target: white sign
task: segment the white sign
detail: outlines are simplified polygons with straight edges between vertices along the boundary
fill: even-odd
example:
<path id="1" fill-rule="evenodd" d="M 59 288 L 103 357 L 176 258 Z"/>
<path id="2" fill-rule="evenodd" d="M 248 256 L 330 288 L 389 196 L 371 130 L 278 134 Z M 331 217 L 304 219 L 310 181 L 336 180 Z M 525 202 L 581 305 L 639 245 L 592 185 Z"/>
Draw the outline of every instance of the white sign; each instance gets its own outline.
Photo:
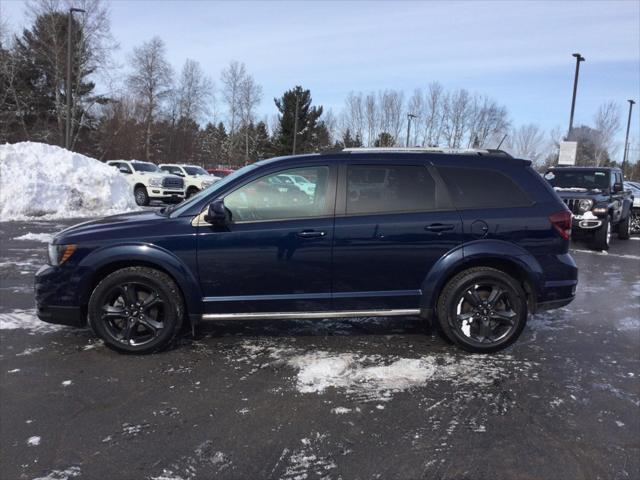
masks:
<path id="1" fill-rule="evenodd" d="M 558 165 L 576 165 L 577 149 L 577 142 L 573 141 L 565 141 L 560 143 L 559 158 Z"/>

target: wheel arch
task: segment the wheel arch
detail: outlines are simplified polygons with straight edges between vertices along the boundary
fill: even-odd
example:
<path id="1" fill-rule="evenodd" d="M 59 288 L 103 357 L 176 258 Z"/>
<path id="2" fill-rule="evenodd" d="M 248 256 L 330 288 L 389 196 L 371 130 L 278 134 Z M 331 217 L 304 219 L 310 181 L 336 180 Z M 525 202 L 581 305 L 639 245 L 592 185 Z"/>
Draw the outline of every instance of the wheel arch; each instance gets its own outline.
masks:
<path id="1" fill-rule="evenodd" d="M 530 312 L 534 312 L 536 308 L 538 290 L 537 286 L 542 282 L 543 276 L 542 268 L 535 258 L 525 250 L 511 243 L 498 241 L 494 242 L 479 241 L 464 247 L 464 253 L 455 251 L 440 259 L 431 270 L 422 285 L 423 294 L 421 308 L 423 316 L 430 317 L 435 313 L 439 296 L 445 286 L 454 276 L 467 269 L 478 267 L 487 267 L 499 270 L 511 276 L 520 283 L 527 296 L 527 304 Z"/>
<path id="2" fill-rule="evenodd" d="M 98 283 L 108 275 L 122 268 L 137 266 L 152 268 L 162 272 L 169 276 L 177 285 L 184 302 L 185 311 L 185 322 L 202 313 L 201 296 L 199 284 L 193 273 L 179 258 L 167 251 L 152 245 L 129 245 L 104 248 L 84 258 L 80 265 L 86 268 L 88 272 L 82 282 L 85 286 L 79 294 L 80 304 L 86 308 L 90 296 Z"/>

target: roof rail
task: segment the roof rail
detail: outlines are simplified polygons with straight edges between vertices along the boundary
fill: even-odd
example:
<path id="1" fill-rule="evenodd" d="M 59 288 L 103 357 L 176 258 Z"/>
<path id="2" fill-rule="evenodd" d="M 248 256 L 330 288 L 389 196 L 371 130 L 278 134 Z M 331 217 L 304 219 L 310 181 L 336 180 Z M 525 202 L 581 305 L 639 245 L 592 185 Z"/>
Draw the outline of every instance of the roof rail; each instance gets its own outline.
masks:
<path id="1" fill-rule="evenodd" d="M 503 150 L 491 149 L 459 149 L 443 147 L 357 147 L 355 148 L 345 148 L 341 151 L 351 153 L 364 153 L 377 152 L 382 153 L 386 152 L 407 153 L 435 153 L 479 155 L 499 155 L 508 157 L 512 156 Z"/>

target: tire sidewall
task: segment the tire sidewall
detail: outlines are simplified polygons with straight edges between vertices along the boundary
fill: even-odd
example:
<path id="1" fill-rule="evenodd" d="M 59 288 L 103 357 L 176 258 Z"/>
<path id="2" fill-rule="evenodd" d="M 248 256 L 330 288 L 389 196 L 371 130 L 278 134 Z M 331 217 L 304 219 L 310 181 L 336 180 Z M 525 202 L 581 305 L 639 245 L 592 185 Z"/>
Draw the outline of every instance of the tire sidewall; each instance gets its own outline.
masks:
<path id="1" fill-rule="evenodd" d="M 149 203 L 149 199 L 146 187 L 137 187 L 134 191 L 134 197 L 137 205 L 142 206 L 147 206 Z M 139 199 L 139 193 L 141 193 L 145 196 Z"/>
<path id="2" fill-rule="evenodd" d="M 517 340 L 525 327 L 528 313 L 525 293 L 517 282 L 507 274 L 494 269 L 487 268 L 483 271 L 471 272 L 467 275 L 457 276 L 445 288 L 445 297 L 442 302 L 439 302 L 438 315 L 440 326 L 450 339 L 465 350 L 476 353 L 491 353 L 505 348 Z M 517 314 L 514 326 L 507 336 L 496 343 L 485 345 L 477 343 L 461 334 L 454 324 L 457 306 L 462 295 L 471 286 L 478 283 L 494 283 L 509 291 L 509 297 Z"/>
<path id="3" fill-rule="evenodd" d="M 88 306 L 88 320 L 91 327 L 96 334 L 101 337 L 108 346 L 121 352 L 145 354 L 159 351 L 169 345 L 181 326 L 184 313 L 181 303 L 175 301 L 175 284 L 170 278 L 163 274 L 164 279 L 158 276 L 159 272 L 149 269 L 132 267 L 116 271 L 109 275 L 98 284 L 91 295 Z M 137 346 L 124 344 L 113 338 L 100 318 L 102 307 L 106 300 L 105 296 L 115 287 L 124 283 L 136 283 L 148 285 L 158 291 L 167 308 L 165 310 L 164 326 L 160 334 L 150 342 Z"/>

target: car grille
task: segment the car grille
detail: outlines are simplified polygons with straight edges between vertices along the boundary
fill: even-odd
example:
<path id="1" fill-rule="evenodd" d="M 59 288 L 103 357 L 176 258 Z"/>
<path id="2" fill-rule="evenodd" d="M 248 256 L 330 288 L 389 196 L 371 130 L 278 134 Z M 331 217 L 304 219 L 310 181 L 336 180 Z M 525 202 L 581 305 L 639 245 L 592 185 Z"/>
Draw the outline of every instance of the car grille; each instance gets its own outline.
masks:
<path id="1" fill-rule="evenodd" d="M 569 209 L 572 213 L 576 214 L 580 213 L 579 210 L 579 203 L 580 199 L 563 199 L 565 204 L 567 205 Z"/>
<path id="2" fill-rule="evenodd" d="M 165 188 L 171 188 L 182 189 L 184 185 L 184 182 L 182 178 L 176 177 L 167 177 L 163 178 L 162 186 Z"/>

